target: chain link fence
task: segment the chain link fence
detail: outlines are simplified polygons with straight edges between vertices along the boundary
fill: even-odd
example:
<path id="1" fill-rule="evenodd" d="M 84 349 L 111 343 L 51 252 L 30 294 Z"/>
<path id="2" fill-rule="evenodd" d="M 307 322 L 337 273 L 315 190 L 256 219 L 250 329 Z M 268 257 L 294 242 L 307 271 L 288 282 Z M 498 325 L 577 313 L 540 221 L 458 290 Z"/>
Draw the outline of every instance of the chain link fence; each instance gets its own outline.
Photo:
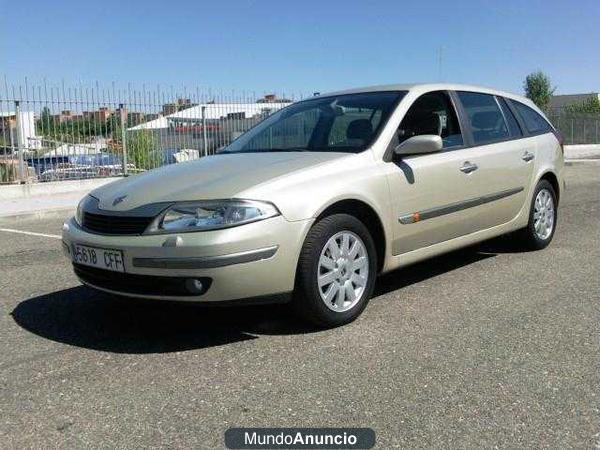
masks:
<path id="1" fill-rule="evenodd" d="M 600 144 L 600 116 L 570 115 L 557 115 L 549 117 L 554 125 L 563 135 L 565 139 L 565 144 L 571 145 L 584 144 Z"/>
<path id="2" fill-rule="evenodd" d="M 8 86 L 5 82 L 4 92 L 0 91 L 0 183 L 41 182 L 125 175 L 147 170 L 163 165 L 190 160 L 213 154 L 261 120 L 296 100 L 301 99 L 302 95 L 289 96 L 282 93 L 261 95 L 245 92 L 213 92 L 209 90 L 181 91 L 154 89 L 124 89 L 93 87 L 74 87 L 39 85 Z"/>

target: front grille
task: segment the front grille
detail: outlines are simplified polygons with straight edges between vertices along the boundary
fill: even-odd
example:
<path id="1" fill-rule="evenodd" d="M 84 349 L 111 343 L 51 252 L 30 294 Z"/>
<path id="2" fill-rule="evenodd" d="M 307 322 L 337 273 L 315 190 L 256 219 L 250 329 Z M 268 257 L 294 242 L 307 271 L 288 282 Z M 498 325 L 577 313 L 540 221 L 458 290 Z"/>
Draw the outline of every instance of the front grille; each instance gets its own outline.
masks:
<path id="1" fill-rule="evenodd" d="M 171 296 L 197 296 L 207 291 L 211 284 L 212 279 L 206 277 L 198 278 L 203 284 L 204 288 L 202 292 L 191 292 L 186 286 L 186 282 L 190 278 L 180 277 L 171 277 L 147 275 L 131 274 L 119 272 L 115 272 L 77 264 L 73 264 L 75 274 L 82 280 L 94 286 L 120 292 L 142 295 Z"/>
<path id="2" fill-rule="evenodd" d="M 95 233 L 111 235 L 138 235 L 143 233 L 153 220 L 153 217 L 119 216 L 99 214 L 84 212 L 83 217 L 83 228 Z"/>

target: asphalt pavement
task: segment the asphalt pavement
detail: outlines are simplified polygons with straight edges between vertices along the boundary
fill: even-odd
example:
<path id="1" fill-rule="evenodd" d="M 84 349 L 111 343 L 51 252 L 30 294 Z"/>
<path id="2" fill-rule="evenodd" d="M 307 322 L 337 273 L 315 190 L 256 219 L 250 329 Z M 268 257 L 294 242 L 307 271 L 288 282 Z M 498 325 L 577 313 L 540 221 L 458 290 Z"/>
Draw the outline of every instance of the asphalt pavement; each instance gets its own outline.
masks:
<path id="1" fill-rule="evenodd" d="M 226 428 L 252 426 L 369 427 L 375 429 L 378 448 L 409 447 L 600 448 L 600 165 L 575 165 L 567 167 L 567 189 L 560 204 L 558 228 L 552 246 L 540 252 L 521 252 L 510 238 L 501 238 L 381 276 L 374 298 L 361 318 L 348 326 L 325 331 L 312 330 L 296 322 L 282 306 L 202 308 L 151 302 L 118 301 L 79 285 L 61 251 L 60 231 L 64 213 L 39 219 L 0 219 L 0 353 L 0 445 L 5 448 L 58 447 L 170 447 L 221 448 Z"/>

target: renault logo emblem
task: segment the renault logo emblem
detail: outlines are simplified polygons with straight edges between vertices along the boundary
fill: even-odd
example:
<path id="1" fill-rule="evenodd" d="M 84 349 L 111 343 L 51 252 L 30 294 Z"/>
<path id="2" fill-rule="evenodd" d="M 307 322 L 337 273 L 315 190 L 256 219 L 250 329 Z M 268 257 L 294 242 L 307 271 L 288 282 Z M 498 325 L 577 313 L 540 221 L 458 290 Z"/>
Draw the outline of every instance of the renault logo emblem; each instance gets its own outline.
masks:
<path id="1" fill-rule="evenodd" d="M 124 195 L 117 197 L 113 200 L 112 205 L 115 206 L 122 202 L 127 196 L 128 195 Z"/>

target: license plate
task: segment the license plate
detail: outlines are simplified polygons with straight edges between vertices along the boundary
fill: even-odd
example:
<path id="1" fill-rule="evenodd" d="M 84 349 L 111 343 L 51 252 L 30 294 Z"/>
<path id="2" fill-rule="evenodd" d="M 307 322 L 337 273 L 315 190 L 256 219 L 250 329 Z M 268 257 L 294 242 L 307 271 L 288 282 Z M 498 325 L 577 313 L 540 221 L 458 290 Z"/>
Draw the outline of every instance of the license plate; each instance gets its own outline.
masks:
<path id="1" fill-rule="evenodd" d="M 125 272 L 123 254 L 122 250 L 109 249 L 94 247 L 73 243 L 71 246 L 71 253 L 73 262 L 84 265 L 118 272 Z"/>

